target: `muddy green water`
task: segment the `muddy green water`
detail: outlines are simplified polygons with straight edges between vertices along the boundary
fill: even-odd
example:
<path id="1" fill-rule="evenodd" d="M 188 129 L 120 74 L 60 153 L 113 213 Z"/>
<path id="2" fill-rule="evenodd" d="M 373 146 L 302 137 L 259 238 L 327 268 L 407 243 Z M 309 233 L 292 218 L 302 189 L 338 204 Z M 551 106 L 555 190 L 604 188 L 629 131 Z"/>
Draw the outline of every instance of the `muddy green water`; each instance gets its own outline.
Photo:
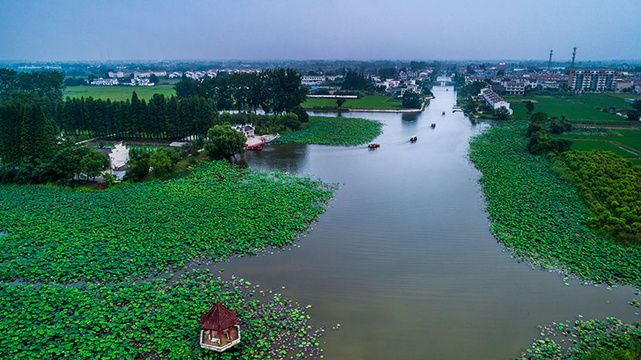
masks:
<path id="1" fill-rule="evenodd" d="M 585 319 L 615 316 L 629 322 L 639 320 L 628 303 L 635 295 L 632 287 L 607 288 L 583 286 L 573 279 L 567 286 L 557 274 L 532 268 L 527 264 L 518 262 L 491 236 L 482 191 L 477 182 L 480 174 L 467 159 L 469 138 L 482 131 L 483 125 L 474 125 L 460 112 L 452 113 L 456 95 L 452 87 L 434 87 L 435 98 L 424 112 L 418 115 L 379 113 L 349 113 L 344 116 L 374 119 L 384 122 L 383 134 L 377 140 L 382 146 L 370 152 L 366 146 L 342 147 L 291 144 L 266 147 L 264 151 L 244 155 L 250 167 L 262 170 L 275 169 L 341 183 L 326 211 L 296 246 L 271 254 L 240 258 L 215 266 L 226 268 L 224 275 L 236 274 L 267 289 L 286 288 L 281 291 L 295 301 L 313 306 L 310 310 L 314 325 L 328 327 L 321 340 L 325 359 L 476 359 L 507 359 L 517 356 L 538 334 L 537 325 L 575 319 L 580 313 Z M 408 138 L 418 135 L 418 141 L 412 145 Z M 341 330 L 331 330 L 339 322 Z M 429 128 L 432 122 L 438 123 L 435 129 Z"/>

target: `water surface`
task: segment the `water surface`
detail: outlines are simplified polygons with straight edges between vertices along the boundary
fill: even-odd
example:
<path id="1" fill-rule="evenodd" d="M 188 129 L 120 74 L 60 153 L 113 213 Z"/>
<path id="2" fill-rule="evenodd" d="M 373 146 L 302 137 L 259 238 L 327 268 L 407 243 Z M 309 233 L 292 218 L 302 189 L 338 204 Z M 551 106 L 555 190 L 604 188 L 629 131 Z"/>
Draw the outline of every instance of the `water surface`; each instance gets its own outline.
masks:
<path id="1" fill-rule="evenodd" d="M 627 322 L 637 321 L 633 308 L 626 304 L 634 297 L 634 289 L 627 287 L 614 288 L 580 286 L 577 281 L 566 282 L 556 274 L 532 268 L 515 260 L 491 235 L 482 192 L 477 182 L 481 175 L 467 159 L 469 138 L 482 131 L 483 125 L 474 125 L 460 112 L 452 113 L 456 94 L 452 87 L 439 86 L 433 89 L 436 97 L 422 114 L 350 113 L 342 115 L 379 120 L 385 124 L 382 135 L 375 140 L 382 145 L 378 150 L 368 150 L 366 146 L 348 147 L 290 144 L 265 147 L 265 151 L 246 153 L 245 158 L 251 168 L 263 170 L 276 169 L 339 183 L 340 187 L 326 211 L 296 246 L 274 254 L 239 258 L 216 266 L 226 268 L 225 275 L 236 274 L 265 288 L 286 288 L 281 291 L 295 301 L 313 306 L 310 310 L 314 325 L 326 325 L 328 331 L 321 339 L 326 359 L 489 359 L 506 359 L 517 356 L 521 348 L 528 347 L 539 332 L 537 326 L 576 318 L 580 314 L 587 318 L 618 317 Z M 419 136 L 416 144 L 408 141 L 413 135 Z M 340 331 L 330 329 L 340 322 Z"/>

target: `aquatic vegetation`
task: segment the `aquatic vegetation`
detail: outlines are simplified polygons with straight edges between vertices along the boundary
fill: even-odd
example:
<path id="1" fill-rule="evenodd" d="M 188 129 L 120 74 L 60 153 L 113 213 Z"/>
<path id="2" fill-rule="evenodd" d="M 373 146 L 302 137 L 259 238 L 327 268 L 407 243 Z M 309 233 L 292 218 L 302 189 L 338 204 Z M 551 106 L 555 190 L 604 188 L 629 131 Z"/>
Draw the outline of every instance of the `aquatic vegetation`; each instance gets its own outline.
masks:
<path id="1" fill-rule="evenodd" d="M 607 318 L 603 320 L 584 320 L 580 317 L 576 320 L 541 327 L 540 337 L 534 342 L 532 346 L 521 353 L 519 359 L 555 359 L 562 360 L 596 358 L 602 359 L 605 357 L 588 357 L 597 350 L 630 349 L 637 345 L 641 335 L 641 329 L 638 325 L 626 324 L 615 318 Z"/>
<path id="2" fill-rule="evenodd" d="M 479 181 L 483 187 L 487 203 L 486 207 L 491 224 L 491 230 L 497 240 L 513 251 L 516 256 L 529 260 L 537 266 L 556 270 L 564 274 L 573 275 L 584 281 L 598 283 L 615 283 L 641 285 L 641 249 L 623 247 L 593 233 L 586 224 L 592 215 L 582 200 L 577 189 L 550 172 L 550 162 L 545 158 L 529 154 L 525 150 L 527 139 L 523 136 L 527 123 L 516 121 L 497 124 L 472 140 L 470 146 L 470 158 L 483 175 Z"/>
<path id="3" fill-rule="evenodd" d="M 641 238 L 641 169 L 622 158 L 610 152 L 604 151 L 592 151 L 588 152 L 572 152 L 561 154 L 561 158 L 574 175 L 575 181 L 587 203 L 596 215 L 589 219 L 589 223 L 596 232 L 605 236 L 625 243 L 639 245 Z"/>
<path id="4" fill-rule="evenodd" d="M 103 285 L 86 285 L 75 287 L 66 287 L 58 285 L 0 285 L 0 358 L 136 359 L 151 358 L 180 359 L 283 359 L 288 355 L 320 356 L 318 337 L 325 331 L 310 325 L 306 308 L 284 298 L 279 294 L 253 286 L 243 279 L 222 280 L 209 273 L 187 273 L 174 283 L 170 277 L 138 283 L 127 282 Z M 198 343 L 200 313 L 207 311 L 216 299 L 237 312 L 241 331 L 241 343 L 221 354 L 201 349 Z"/>
<path id="5" fill-rule="evenodd" d="M 324 209 L 324 204 L 332 195 L 332 187 L 319 181 L 276 172 L 261 173 L 246 169 L 233 168 L 223 162 L 199 163 L 185 176 L 165 181 L 151 181 L 89 194 L 73 191 L 31 186 L 0 186 L 0 231 L 8 233 L 0 239 L 0 279 L 6 281 L 17 279 L 40 282 L 117 281 L 129 276 L 143 277 L 160 273 L 169 267 L 180 267 L 193 259 L 222 259 L 233 255 L 252 254 L 261 249 L 286 246 L 292 243 Z"/>
<path id="6" fill-rule="evenodd" d="M 291 134 L 280 137 L 273 143 L 282 143 L 293 142 L 314 144 L 331 145 L 350 146 L 362 144 L 369 142 L 382 133 L 381 129 L 383 124 L 377 121 L 355 118 L 311 116 L 310 119 L 310 128 L 295 132 Z"/>

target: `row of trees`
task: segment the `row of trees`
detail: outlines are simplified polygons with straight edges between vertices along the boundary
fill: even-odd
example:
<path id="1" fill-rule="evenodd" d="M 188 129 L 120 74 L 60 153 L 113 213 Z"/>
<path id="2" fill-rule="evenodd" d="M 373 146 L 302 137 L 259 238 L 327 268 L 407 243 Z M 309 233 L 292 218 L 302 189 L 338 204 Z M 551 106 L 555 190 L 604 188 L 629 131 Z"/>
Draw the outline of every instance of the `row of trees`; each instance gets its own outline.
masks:
<path id="1" fill-rule="evenodd" d="M 89 98 L 71 99 L 65 102 L 59 101 L 56 106 L 55 117 L 57 122 L 61 129 L 67 132 L 73 133 L 77 131 L 87 132 L 95 136 L 110 136 L 122 139 L 140 139 L 153 140 L 176 139 L 191 135 L 204 137 L 208 129 L 218 122 L 218 113 L 212 100 L 207 100 L 198 96 L 179 100 L 175 97 L 167 97 L 157 93 L 150 101 L 140 100 L 134 91 L 131 101 L 114 101 Z"/>
<path id="2" fill-rule="evenodd" d="M 52 100 L 55 100 L 62 97 L 63 91 L 63 81 L 65 77 L 63 73 L 56 71 L 21 72 L 19 73 L 10 69 L 0 68 L 0 97 L 15 91 L 37 91 L 41 96 L 45 96 Z"/>
<path id="3" fill-rule="evenodd" d="M 220 72 L 218 77 L 195 80 L 188 78 L 184 78 L 175 85 L 176 93 L 179 99 L 184 99 L 196 97 L 201 97 L 207 99 L 213 99 L 218 110 L 241 110 L 248 109 L 252 111 L 261 109 L 267 113 L 282 113 L 288 111 L 301 104 L 306 98 L 307 90 L 301 86 L 301 77 L 294 69 L 282 69 L 268 70 L 258 73 L 238 73 L 227 76 Z"/>

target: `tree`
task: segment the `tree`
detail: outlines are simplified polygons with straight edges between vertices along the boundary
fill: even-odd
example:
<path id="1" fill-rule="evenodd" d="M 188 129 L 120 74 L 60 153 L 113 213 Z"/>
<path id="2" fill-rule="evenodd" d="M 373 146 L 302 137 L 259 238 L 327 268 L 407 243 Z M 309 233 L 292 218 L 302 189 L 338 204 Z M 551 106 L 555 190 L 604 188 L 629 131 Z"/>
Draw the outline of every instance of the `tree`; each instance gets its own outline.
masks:
<path id="1" fill-rule="evenodd" d="M 504 106 L 501 106 L 501 107 L 495 110 L 495 114 L 498 120 L 507 120 L 510 116 L 508 109 Z"/>
<path id="2" fill-rule="evenodd" d="M 140 180 L 146 176 L 149 172 L 149 159 L 145 157 L 137 160 L 130 160 L 128 164 L 128 168 L 127 170 L 126 177 L 131 177 L 136 180 Z"/>
<path id="3" fill-rule="evenodd" d="M 298 116 L 298 120 L 302 123 L 308 122 L 309 120 L 309 116 L 305 109 L 301 106 L 299 105 L 291 109 L 291 112 L 297 115 Z"/>
<path id="4" fill-rule="evenodd" d="M 420 95 L 409 90 L 404 92 L 402 100 L 402 106 L 405 108 L 411 108 L 418 109 L 422 107 L 421 99 Z"/>
<path id="5" fill-rule="evenodd" d="M 300 129 L 301 124 L 299 120 L 297 115 L 293 113 L 289 113 L 280 117 L 280 123 L 293 130 L 294 131 L 296 131 Z"/>
<path id="6" fill-rule="evenodd" d="M 109 167 L 109 160 L 106 156 L 99 152 L 95 150 L 89 148 L 83 147 L 84 153 L 80 162 L 80 171 L 89 177 L 93 179 L 101 174 L 105 170 Z"/>
<path id="7" fill-rule="evenodd" d="M 227 123 L 226 124 L 213 126 L 207 133 L 208 140 L 205 144 L 205 148 L 213 158 L 218 159 L 225 158 L 229 158 L 243 151 L 246 140 L 244 134 L 234 129 Z"/>
<path id="8" fill-rule="evenodd" d="M 69 147 L 61 150 L 55 155 L 51 162 L 52 168 L 57 175 L 62 179 L 72 179 L 81 172 L 81 158 L 77 147 Z"/>
<path id="9" fill-rule="evenodd" d="M 526 107 L 528 115 L 531 115 L 535 107 L 533 102 L 531 101 L 527 101 L 526 103 Z"/>
<path id="10" fill-rule="evenodd" d="M 345 98 L 339 98 L 336 100 L 337 108 L 340 108 L 346 100 Z"/>
<path id="11" fill-rule="evenodd" d="M 628 110 L 627 115 L 627 119 L 631 121 L 638 121 L 640 117 L 640 112 L 634 109 L 630 109 L 632 110 Z"/>
<path id="12" fill-rule="evenodd" d="M 530 140 L 527 145 L 527 149 L 531 154 L 539 155 L 547 153 L 553 149 L 553 144 L 552 140 L 546 132 L 542 131 L 538 131 L 533 134 L 530 138 Z"/>
<path id="13" fill-rule="evenodd" d="M 164 149 L 157 149 L 149 158 L 149 165 L 153 168 L 155 173 L 159 176 L 162 176 L 167 174 L 171 171 L 172 163 L 171 159 L 167 153 Z"/>
<path id="14" fill-rule="evenodd" d="M 342 85 L 340 90 L 366 90 L 372 86 L 371 82 L 366 78 L 363 74 L 351 71 L 348 71 L 345 77 Z"/>
<path id="15" fill-rule="evenodd" d="M 552 118 L 550 122 L 549 129 L 550 133 L 557 134 L 561 134 L 567 131 L 573 130 L 572 129 L 572 125 L 563 115 L 561 119 L 556 118 Z"/>
<path id="16" fill-rule="evenodd" d="M 159 79 L 157 75 L 153 74 L 151 74 L 149 78 L 150 82 L 153 83 L 155 84 L 153 85 L 158 85 L 159 81 Z"/>

